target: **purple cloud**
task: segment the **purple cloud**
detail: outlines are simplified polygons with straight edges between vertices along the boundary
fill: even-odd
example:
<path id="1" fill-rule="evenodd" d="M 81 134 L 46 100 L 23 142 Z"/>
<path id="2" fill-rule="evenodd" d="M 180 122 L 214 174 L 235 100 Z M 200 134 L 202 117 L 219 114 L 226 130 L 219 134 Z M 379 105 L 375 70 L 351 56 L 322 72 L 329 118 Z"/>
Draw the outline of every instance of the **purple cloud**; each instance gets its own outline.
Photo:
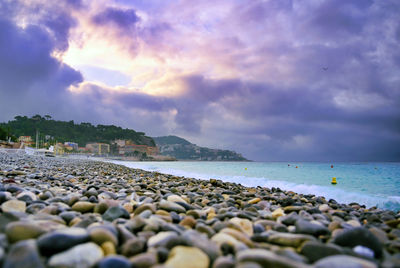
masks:
<path id="1" fill-rule="evenodd" d="M 110 7 L 109 7 L 105 9 L 105 10 L 98 14 L 93 17 L 92 20 L 95 24 L 100 25 L 114 24 L 118 27 L 123 28 L 131 28 L 135 26 L 140 20 L 140 16 L 137 16 L 136 11 L 133 9 L 126 9 L 126 10 Z"/>
<path id="2" fill-rule="evenodd" d="M 76 26 L 76 21 L 65 13 L 61 13 L 59 14 L 49 14 L 43 18 L 41 23 L 51 30 L 52 33 L 56 42 L 56 47 L 58 50 L 65 51 L 68 49 L 69 43 L 69 35 L 70 29 Z"/>
<path id="3" fill-rule="evenodd" d="M 79 26 L 67 11 L 51 13 L 42 12 L 38 19 L 21 29 L 1 11 L 9 10 L 12 18 L 19 14 L 11 7 L 0 3 L 0 91 L 5 98 L 0 99 L 0 104 L 6 111 L 0 115 L 1 120 L 11 119 L 16 114 L 48 113 L 60 119 L 119 125 L 132 128 L 153 135 L 177 134 L 192 139 L 198 144 L 233 149 L 254 160 L 400 160 L 400 79 L 400 24 L 398 17 L 400 6 L 399 1 L 318 1 L 300 2 L 295 0 L 216 3 L 209 1 L 172 3 L 154 6 L 158 1 L 124 1 L 124 7 L 106 7 L 90 19 L 99 27 L 109 27 L 129 45 L 135 46 L 139 38 L 147 50 L 161 59 L 166 55 L 169 61 L 163 62 L 164 66 L 173 65 L 170 69 L 183 89 L 183 94 L 172 96 L 153 95 L 127 88 L 114 90 L 88 82 L 81 84 L 79 93 L 66 90 L 70 85 L 78 85 L 83 79 L 79 72 L 51 56 L 54 50 L 66 50 L 71 39 L 70 30 Z M 181 59 L 200 67 L 174 73 Z M 82 10 L 91 8 L 78 1 L 69 1 Z M 205 68 L 198 60 L 207 58 Z M 139 17 L 140 11 L 150 16 Z"/>
<path id="4" fill-rule="evenodd" d="M 79 9 L 84 7 L 82 0 L 66 0 L 66 3 L 70 6 L 75 9 Z"/>
<path id="5" fill-rule="evenodd" d="M 32 25 L 28 25 L 24 28 L 19 27 L 9 20 L 0 19 L 0 92 L 3 97 L 0 100 L 0 106 L 3 107 L 2 112 L 7 117 L 20 113 L 27 113 L 38 108 L 41 110 L 46 109 L 53 110 L 57 109 L 57 103 L 65 97 L 66 89 L 71 85 L 75 85 L 83 80 L 81 74 L 67 65 L 52 57 L 52 52 L 58 48 L 58 41 L 46 30 L 45 26 Z"/>
<path id="6" fill-rule="evenodd" d="M 45 30 L 37 26 L 29 26 L 24 29 L 17 27 L 10 22 L 5 20 L 0 20 L 0 45 L 2 49 L 0 51 L 0 82 L 3 90 L 12 89 L 15 93 L 27 90 L 30 85 L 44 81 L 50 78 L 53 79 L 54 74 L 61 70 L 64 65 L 59 63 L 56 59 L 51 56 L 52 51 L 57 47 L 54 41 Z M 70 83 L 77 82 L 82 79 L 78 72 L 74 71 L 72 76 L 70 70 L 68 75 Z"/>

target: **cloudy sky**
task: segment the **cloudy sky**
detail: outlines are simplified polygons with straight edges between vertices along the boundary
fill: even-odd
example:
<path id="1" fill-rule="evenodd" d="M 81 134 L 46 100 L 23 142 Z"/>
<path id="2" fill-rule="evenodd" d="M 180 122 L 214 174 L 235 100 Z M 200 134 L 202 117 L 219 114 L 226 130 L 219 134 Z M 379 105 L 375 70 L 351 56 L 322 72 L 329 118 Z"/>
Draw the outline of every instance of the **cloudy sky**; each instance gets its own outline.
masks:
<path id="1" fill-rule="evenodd" d="M 0 0 L 0 121 L 7 121 L 18 115 L 51 114 L 54 119 L 117 125 L 143 131 L 152 136 L 177 135 L 203 146 L 236 150 L 251 160 L 372 161 L 400 160 L 400 0 L 205 0 L 200 1 L 182 0 Z"/>

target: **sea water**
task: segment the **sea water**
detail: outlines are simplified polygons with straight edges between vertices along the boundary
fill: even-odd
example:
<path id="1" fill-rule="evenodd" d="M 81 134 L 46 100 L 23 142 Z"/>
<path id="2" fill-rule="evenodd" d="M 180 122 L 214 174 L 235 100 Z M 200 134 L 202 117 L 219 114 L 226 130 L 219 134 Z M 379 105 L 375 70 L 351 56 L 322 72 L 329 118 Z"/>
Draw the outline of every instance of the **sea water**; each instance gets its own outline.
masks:
<path id="1" fill-rule="evenodd" d="M 305 163 L 261 162 L 192 162 L 188 161 L 168 162 L 145 162 L 111 161 L 129 167 L 187 177 L 202 179 L 216 178 L 226 182 L 234 182 L 246 186 L 278 187 L 283 190 L 288 190 L 304 194 L 312 194 L 335 200 L 340 203 L 347 203 L 356 202 L 370 207 L 375 206 L 385 209 L 400 210 L 400 163 L 319 163 L 309 162 Z M 337 185 L 331 185 L 332 177 L 337 177 Z"/>

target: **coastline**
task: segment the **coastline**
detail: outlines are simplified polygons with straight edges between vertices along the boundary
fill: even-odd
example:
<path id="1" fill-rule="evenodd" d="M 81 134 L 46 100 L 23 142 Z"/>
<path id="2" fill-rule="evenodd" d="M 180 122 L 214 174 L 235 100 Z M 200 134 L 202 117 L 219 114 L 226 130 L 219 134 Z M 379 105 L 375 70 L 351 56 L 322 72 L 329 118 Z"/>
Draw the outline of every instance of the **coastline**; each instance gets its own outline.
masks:
<path id="1" fill-rule="evenodd" d="M 334 201 L 311 195 L 303 195 L 277 188 L 247 187 L 237 184 L 214 179 L 206 180 L 193 179 L 129 168 L 111 163 L 82 159 L 37 157 L 4 153 L 0 152 L 1 202 L 1 234 L 6 244 L 2 244 L 4 264 L 17 266 L 23 261 L 31 261 L 41 267 L 45 265 L 60 266 L 77 258 L 77 248 L 86 250 L 93 255 L 86 268 L 108 262 L 145 267 L 144 263 L 161 267 L 185 267 L 180 265 L 197 263 L 203 267 L 230 267 L 252 263 L 261 267 L 266 265 L 288 267 L 329 267 L 337 263 L 358 264 L 367 267 L 397 267 L 400 263 L 400 231 L 400 213 L 353 204 L 339 204 Z M 65 243 L 56 250 L 48 247 L 61 236 L 65 237 Z"/>
<path id="2" fill-rule="evenodd" d="M 249 187 L 278 187 L 283 190 L 295 192 L 301 194 L 314 194 L 318 196 L 324 196 L 326 200 L 333 199 L 339 203 L 349 203 L 356 202 L 367 207 L 377 206 L 378 208 L 400 211 L 400 195 L 399 188 L 400 165 L 396 167 L 388 163 L 384 165 L 375 163 L 370 164 L 334 163 L 335 168 L 331 168 L 331 163 L 324 162 L 296 163 L 290 166 L 285 162 L 211 162 L 195 161 L 173 162 L 166 163 L 154 161 L 150 162 L 127 162 L 111 161 L 112 163 L 121 164 L 131 168 L 136 168 L 184 177 L 203 179 L 217 178 L 225 182 L 234 182 Z M 331 177 L 337 177 L 338 185 L 331 185 Z M 379 165 L 379 169 L 374 169 L 375 165 Z M 299 168 L 294 169 L 299 164 Z"/>

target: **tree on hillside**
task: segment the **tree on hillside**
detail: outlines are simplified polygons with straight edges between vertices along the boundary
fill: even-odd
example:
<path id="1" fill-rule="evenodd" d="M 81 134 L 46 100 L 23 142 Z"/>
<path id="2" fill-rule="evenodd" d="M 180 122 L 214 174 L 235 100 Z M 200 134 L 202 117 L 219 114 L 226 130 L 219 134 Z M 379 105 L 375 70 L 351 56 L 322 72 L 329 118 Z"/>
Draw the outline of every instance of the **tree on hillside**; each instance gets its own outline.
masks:
<path id="1" fill-rule="evenodd" d="M 37 114 L 37 115 L 32 116 L 32 119 L 36 121 L 39 121 L 43 119 L 40 115 Z"/>
<path id="2" fill-rule="evenodd" d="M 6 131 L 1 128 L 0 129 L 0 140 L 6 140 L 7 139 L 7 135 Z"/>
<path id="3" fill-rule="evenodd" d="M 36 134 L 36 130 L 40 131 L 40 135 L 48 135 L 54 137 L 57 141 L 62 142 L 70 141 L 77 142 L 80 146 L 84 146 L 90 142 L 101 142 L 110 143 L 116 139 L 122 139 L 131 140 L 136 144 L 142 145 L 155 146 L 155 144 L 152 138 L 145 136 L 143 132 L 137 132 L 131 129 L 123 129 L 120 127 L 113 125 L 99 125 L 95 126 L 90 123 L 85 123 L 75 124 L 74 120 L 66 121 L 60 121 L 52 119 L 50 115 L 41 116 L 39 115 L 34 115 L 33 117 L 29 118 L 25 116 L 15 116 L 14 119 L 6 123 L 0 123 L 0 127 L 6 129 L 9 127 L 13 130 L 12 133 L 17 136 L 31 136 L 34 138 Z"/>

